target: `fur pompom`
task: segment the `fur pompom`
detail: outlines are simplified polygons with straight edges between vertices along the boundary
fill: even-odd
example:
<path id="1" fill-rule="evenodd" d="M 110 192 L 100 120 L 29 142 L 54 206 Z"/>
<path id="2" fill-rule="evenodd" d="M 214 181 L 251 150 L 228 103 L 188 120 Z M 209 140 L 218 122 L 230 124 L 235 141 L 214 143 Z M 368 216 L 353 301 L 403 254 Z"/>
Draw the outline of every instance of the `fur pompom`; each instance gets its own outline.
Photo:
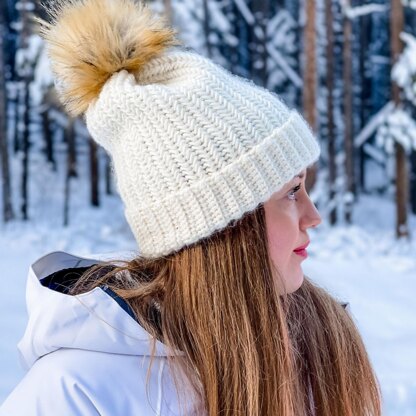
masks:
<path id="1" fill-rule="evenodd" d="M 57 0 L 50 6 L 44 6 L 52 19 L 50 23 L 38 18 L 41 34 L 47 42 L 49 56 L 59 89 L 60 96 L 69 113 L 74 116 L 84 113 L 88 107 L 98 96 L 102 88 L 111 75 L 123 69 L 136 74 L 148 61 L 162 53 L 167 47 L 180 44 L 175 37 L 175 31 L 167 26 L 164 19 L 157 17 L 143 2 L 137 3 L 133 0 Z"/>

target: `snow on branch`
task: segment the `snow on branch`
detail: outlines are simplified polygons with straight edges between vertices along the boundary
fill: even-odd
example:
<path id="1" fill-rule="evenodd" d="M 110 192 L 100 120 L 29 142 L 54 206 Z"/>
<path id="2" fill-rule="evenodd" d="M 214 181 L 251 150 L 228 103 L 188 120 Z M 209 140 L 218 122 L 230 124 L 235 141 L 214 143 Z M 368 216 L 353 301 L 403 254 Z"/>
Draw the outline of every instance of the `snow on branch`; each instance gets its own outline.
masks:
<path id="1" fill-rule="evenodd" d="M 247 5 L 245 0 L 234 0 L 234 2 L 237 7 L 244 18 L 249 25 L 253 25 L 255 23 L 255 19 L 253 15 Z"/>
<path id="2" fill-rule="evenodd" d="M 30 86 L 30 91 L 32 100 L 34 105 L 40 106 L 42 104 L 45 95 L 48 91 L 54 84 L 54 80 L 52 71 L 50 66 L 50 62 L 48 58 L 47 51 L 44 46 L 40 53 L 34 69 L 34 75 L 33 80 Z"/>
<path id="3" fill-rule="evenodd" d="M 416 38 L 412 35 L 408 33 L 402 32 L 399 37 L 404 41 L 406 45 L 402 53 L 393 68 L 392 73 L 392 78 L 403 90 L 407 99 L 416 105 Z"/>
<path id="4" fill-rule="evenodd" d="M 386 154 L 378 147 L 373 146 L 369 143 L 365 143 L 363 147 L 365 153 L 369 156 L 380 165 L 385 165 L 386 161 Z"/>
<path id="5" fill-rule="evenodd" d="M 23 48 L 19 48 L 16 52 L 15 59 L 15 63 L 17 67 L 18 71 L 22 70 L 22 72 L 27 65 L 34 65 L 39 56 L 41 49 L 42 51 L 43 44 L 42 40 L 40 36 L 36 34 L 31 34 L 27 39 L 27 45 Z"/>
<path id="6" fill-rule="evenodd" d="M 394 154 L 394 143 L 397 142 L 401 144 L 405 152 L 409 154 L 412 149 L 416 150 L 416 122 L 407 111 L 400 107 L 396 107 L 385 119 L 382 125 L 378 128 L 376 136 L 376 144 L 380 147 L 385 149 L 388 154 Z"/>
<path id="7" fill-rule="evenodd" d="M 354 146 L 359 147 L 366 141 L 367 141 L 370 136 L 377 131 L 378 127 L 382 124 L 387 116 L 393 111 L 394 107 L 394 102 L 390 101 L 377 112 L 369 121 L 357 136 L 354 140 Z"/>
<path id="8" fill-rule="evenodd" d="M 273 47 L 272 45 L 268 44 L 267 45 L 267 51 L 268 51 L 271 58 L 279 65 L 281 69 L 286 75 L 293 83 L 296 87 L 302 87 L 303 83 L 302 79 L 299 76 L 290 66 L 285 60 L 278 50 Z"/>
<path id="9" fill-rule="evenodd" d="M 302 85 L 302 82 L 293 68 L 295 65 L 295 56 L 299 47 L 296 40 L 297 23 L 293 18 L 288 11 L 281 9 L 267 22 L 266 29 L 266 38 L 267 36 L 266 48 L 268 52 L 268 62 L 269 74 L 267 82 L 267 87 L 274 91 L 282 88 L 282 84 L 288 79 L 298 87 Z"/>
<path id="10" fill-rule="evenodd" d="M 215 28 L 219 30 L 221 33 L 226 34 L 232 32 L 231 23 L 225 16 L 223 11 L 220 6 L 217 2 L 208 2 L 208 4 L 209 14 L 213 22 L 215 22 Z"/>
<path id="11" fill-rule="evenodd" d="M 416 0 L 402 0 L 402 2 L 403 6 L 408 7 L 409 7 L 416 10 Z"/>
<path id="12" fill-rule="evenodd" d="M 378 12 L 385 12 L 389 10 L 389 6 L 380 4 L 370 4 L 359 6 L 353 7 L 349 6 L 349 2 L 345 0 L 341 0 L 342 8 L 344 12 L 345 16 L 346 16 L 350 19 L 352 19 L 370 14 Z M 415 2 L 416 0 L 410 0 Z"/>

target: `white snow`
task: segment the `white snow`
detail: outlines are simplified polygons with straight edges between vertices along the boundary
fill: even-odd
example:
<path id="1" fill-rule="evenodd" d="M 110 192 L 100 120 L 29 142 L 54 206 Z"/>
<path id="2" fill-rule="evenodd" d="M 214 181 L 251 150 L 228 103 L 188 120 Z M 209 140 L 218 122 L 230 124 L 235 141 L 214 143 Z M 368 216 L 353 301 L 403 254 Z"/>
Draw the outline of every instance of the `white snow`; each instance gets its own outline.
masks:
<path id="1" fill-rule="evenodd" d="M 23 76 L 30 73 L 30 70 L 26 67 L 30 66 L 34 66 L 43 47 L 43 42 L 40 36 L 36 34 L 31 34 L 27 39 L 27 45 L 23 48 L 17 50 L 16 55 L 16 66 L 18 70 L 20 75 Z"/>
<path id="2" fill-rule="evenodd" d="M 366 154 L 373 158 L 375 160 L 380 164 L 382 165 L 386 163 L 386 154 L 378 147 L 376 147 L 369 143 L 364 143 L 363 148 Z"/>
<path id="3" fill-rule="evenodd" d="M 374 13 L 381 13 L 389 11 L 389 6 L 381 4 L 368 4 L 360 6 L 352 7 L 348 6 L 346 0 L 341 1 L 343 8 L 344 12 L 347 17 L 351 19 L 367 15 Z"/>
<path id="4" fill-rule="evenodd" d="M 376 114 L 371 117 L 369 121 L 362 130 L 356 137 L 354 140 L 354 146 L 359 147 L 375 132 L 394 108 L 394 102 L 390 101 L 382 107 Z"/>
<path id="5" fill-rule="evenodd" d="M 25 2 L 17 1 L 15 5 L 16 10 L 23 10 L 32 11 L 36 8 L 35 7 L 34 3 L 32 3 L 28 1 L 23 1 Z"/>
<path id="6" fill-rule="evenodd" d="M 43 102 L 43 98 L 49 87 L 51 87 L 54 83 L 52 72 L 46 49 L 44 46 L 40 51 L 34 70 L 34 79 L 31 85 L 31 89 L 30 91 L 33 104 L 38 106 Z"/>
<path id="7" fill-rule="evenodd" d="M 406 98 L 416 106 L 416 38 L 412 35 L 403 31 L 399 36 L 405 43 L 405 47 L 402 53 L 392 69 L 392 79 L 396 81 L 399 86 L 404 90 Z"/>
<path id="8" fill-rule="evenodd" d="M 245 1 L 241 0 L 234 0 L 234 2 L 237 7 L 244 18 L 249 25 L 253 25 L 255 23 L 255 19 L 252 13 L 247 5 Z"/>
<path id="9" fill-rule="evenodd" d="M 397 107 L 387 115 L 378 129 L 376 135 L 376 142 L 380 147 L 384 147 L 387 153 L 391 154 L 394 150 L 394 142 L 397 142 L 401 144 L 406 152 L 409 153 L 412 149 L 416 149 L 416 122 L 407 111 L 402 108 Z"/>
<path id="10" fill-rule="evenodd" d="M 278 50 L 272 45 L 268 43 L 267 50 L 271 58 L 277 63 L 279 67 L 291 82 L 298 87 L 302 87 L 303 83 L 302 79 L 300 77 L 290 66 Z"/>
<path id="11" fill-rule="evenodd" d="M 183 42 L 183 44 L 207 55 L 206 44 L 206 39 L 203 30 L 202 20 L 204 15 L 201 1 L 177 0 L 172 10 L 173 12 L 173 23 L 174 27 L 182 28 L 178 36 Z M 159 0 L 159 2 L 150 2 L 155 5 L 159 3 L 161 10 L 164 8 L 163 3 Z"/>
<path id="12" fill-rule="evenodd" d="M 281 9 L 267 22 L 266 33 L 267 40 L 265 44 L 269 55 L 267 65 L 268 71 L 267 88 L 273 91 L 281 91 L 284 83 L 288 80 L 299 88 L 302 86 L 303 82 L 298 73 L 293 69 L 296 64 L 294 57 L 299 46 L 296 41 L 295 36 L 298 24 L 293 18 L 287 10 Z"/>
<path id="13" fill-rule="evenodd" d="M 416 0 L 402 0 L 403 5 L 409 7 L 413 9 L 416 9 Z"/>
<path id="14" fill-rule="evenodd" d="M 231 22 L 226 18 L 221 8 L 221 4 L 216 2 L 208 2 L 207 6 L 209 15 L 210 22 L 215 22 L 215 29 L 222 33 L 232 32 Z"/>

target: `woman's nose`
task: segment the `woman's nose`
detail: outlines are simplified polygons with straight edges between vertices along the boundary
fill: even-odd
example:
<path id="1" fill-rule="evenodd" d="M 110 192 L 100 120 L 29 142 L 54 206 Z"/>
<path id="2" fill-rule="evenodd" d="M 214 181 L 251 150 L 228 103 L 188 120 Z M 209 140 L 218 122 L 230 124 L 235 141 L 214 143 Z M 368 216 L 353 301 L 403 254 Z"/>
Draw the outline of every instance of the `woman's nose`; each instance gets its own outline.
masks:
<path id="1" fill-rule="evenodd" d="M 317 227 L 322 221 L 322 219 L 316 207 L 308 195 L 307 201 L 303 217 L 302 218 L 302 228 L 304 229 Z"/>

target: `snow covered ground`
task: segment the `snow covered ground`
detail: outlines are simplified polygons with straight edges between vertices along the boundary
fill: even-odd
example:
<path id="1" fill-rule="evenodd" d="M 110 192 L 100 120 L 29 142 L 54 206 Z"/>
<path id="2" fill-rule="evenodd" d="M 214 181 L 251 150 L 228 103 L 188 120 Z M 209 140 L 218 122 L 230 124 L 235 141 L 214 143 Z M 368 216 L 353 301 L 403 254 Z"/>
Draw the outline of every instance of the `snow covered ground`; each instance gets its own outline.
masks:
<path id="1" fill-rule="evenodd" d="M 305 273 L 341 299 L 349 302 L 354 316 L 361 330 L 372 361 L 381 384 L 384 397 L 384 414 L 388 416 L 416 416 L 416 218 L 412 217 L 410 225 L 415 237 L 414 242 L 394 241 L 394 209 L 393 204 L 374 197 L 365 197 L 359 202 L 355 216 L 355 226 L 330 228 L 323 224 L 311 234 L 310 257 L 304 263 Z M 64 250 L 83 255 L 116 251 L 134 251 L 135 245 L 124 219 L 119 201 L 114 197 L 106 197 L 102 209 L 92 209 L 72 210 L 71 225 L 65 229 L 61 227 L 62 220 L 55 207 L 49 206 L 46 200 L 39 205 L 43 209 L 31 214 L 37 221 L 25 224 L 18 222 L 6 225 L 0 223 L 0 253 L 2 289 L 0 293 L 0 394 L 1 403 L 23 375 L 19 365 L 15 346 L 23 333 L 26 320 L 24 293 L 27 270 L 32 261 L 49 251 Z M 52 181 L 45 181 L 45 195 L 51 195 Z"/>

